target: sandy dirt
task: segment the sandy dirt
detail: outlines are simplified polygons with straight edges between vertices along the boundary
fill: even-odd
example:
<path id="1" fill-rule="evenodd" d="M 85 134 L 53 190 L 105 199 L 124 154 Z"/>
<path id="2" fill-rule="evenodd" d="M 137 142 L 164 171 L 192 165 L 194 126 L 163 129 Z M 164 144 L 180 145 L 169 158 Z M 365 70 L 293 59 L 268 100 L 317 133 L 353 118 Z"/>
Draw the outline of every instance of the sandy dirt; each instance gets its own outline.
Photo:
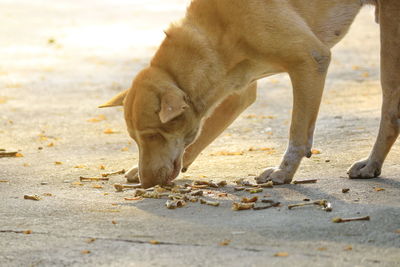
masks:
<path id="1" fill-rule="evenodd" d="M 219 197 L 214 191 L 206 198 L 222 201 L 219 208 L 192 203 L 178 210 L 166 210 L 163 200 L 126 201 L 124 197 L 132 197 L 132 191 L 116 193 L 112 184 L 125 182 L 123 175 L 112 176 L 110 182 L 78 184 L 80 176 L 98 176 L 102 173 L 127 169 L 138 162 L 137 145 L 128 137 L 121 108 L 101 110 L 95 107 L 130 85 L 136 72 L 147 65 L 170 21 L 181 18 L 188 0 L 151 1 L 113 1 L 109 0 L 55 1 L 1 0 L 0 5 L 0 149 L 19 150 L 23 157 L 0 159 L 0 266 L 282 266 L 398 266 L 400 262 L 400 146 L 396 144 L 387 159 L 380 179 L 348 180 L 345 172 L 353 162 L 367 156 L 373 144 L 379 125 L 381 97 L 379 79 L 379 27 L 374 23 L 373 8 L 366 8 L 361 12 L 347 37 L 335 48 L 317 126 L 314 145 L 321 153 L 303 161 L 295 179 L 318 179 L 318 183 L 309 185 L 285 185 L 266 190 L 258 195 L 282 202 L 282 207 L 265 210 L 233 212 L 231 208 L 232 201 L 249 194 L 234 192 L 232 182 L 238 178 L 251 179 L 264 168 L 278 164 L 287 143 L 292 97 L 288 75 L 279 75 L 261 81 L 256 102 L 204 152 L 178 181 L 209 180 L 227 180 L 231 185 L 218 191 L 228 191 L 228 197 Z M 305 199 L 328 199 L 333 205 L 333 211 L 329 213 L 315 207 L 288 210 L 287 205 Z M 370 221 L 335 224 L 330 221 L 335 217 L 353 217 L 369 215 Z M 43 198 L 39 201 L 24 200 L 24 194 L 38 194 Z M 220 151 L 243 152 L 233 156 L 217 156 Z M 289 256 L 279 257 L 273 255 L 283 251 Z M 349 193 L 343 194 L 342 188 L 350 188 Z"/>

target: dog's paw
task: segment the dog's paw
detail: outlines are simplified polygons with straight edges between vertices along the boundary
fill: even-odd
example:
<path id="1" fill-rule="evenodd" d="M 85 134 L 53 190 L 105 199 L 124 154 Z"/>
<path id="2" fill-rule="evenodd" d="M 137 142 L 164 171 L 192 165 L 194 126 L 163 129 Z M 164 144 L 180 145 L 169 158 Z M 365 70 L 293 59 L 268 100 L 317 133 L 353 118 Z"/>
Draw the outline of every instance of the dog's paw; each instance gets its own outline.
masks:
<path id="1" fill-rule="evenodd" d="M 261 174 L 257 177 L 255 179 L 258 184 L 265 183 L 271 181 L 275 184 L 277 185 L 286 184 L 290 183 L 292 181 L 293 175 L 291 175 L 287 172 L 281 169 L 274 167 L 272 168 L 268 168 L 264 170 L 262 174 Z"/>
<path id="2" fill-rule="evenodd" d="M 378 177 L 381 173 L 381 164 L 377 163 L 378 162 L 373 162 L 368 159 L 364 159 L 353 164 L 350 168 L 347 173 L 351 179 L 368 179 Z"/>
<path id="3" fill-rule="evenodd" d="M 125 178 L 127 178 L 128 183 L 137 183 L 141 182 L 139 181 L 139 177 L 138 166 L 137 168 L 136 166 L 128 170 L 126 174 L 125 173 Z"/>

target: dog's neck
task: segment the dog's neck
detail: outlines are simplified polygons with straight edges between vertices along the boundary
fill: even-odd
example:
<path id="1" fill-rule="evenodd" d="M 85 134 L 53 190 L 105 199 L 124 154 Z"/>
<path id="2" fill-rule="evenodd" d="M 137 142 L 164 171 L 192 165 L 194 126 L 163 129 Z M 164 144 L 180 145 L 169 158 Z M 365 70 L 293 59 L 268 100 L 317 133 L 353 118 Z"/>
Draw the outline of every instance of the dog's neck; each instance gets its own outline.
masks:
<path id="1" fill-rule="evenodd" d="M 227 78 L 231 73 L 232 69 L 228 67 L 219 53 L 217 47 L 212 43 L 207 35 L 203 33 L 199 27 L 192 25 L 188 21 L 184 24 L 170 28 L 166 33 L 167 36 L 158 50 L 151 62 L 151 66 L 159 68 L 165 71 L 182 91 L 186 93 L 189 99 L 189 103 L 192 107 L 200 119 L 206 116 L 228 95 L 237 87 L 237 82 Z"/>

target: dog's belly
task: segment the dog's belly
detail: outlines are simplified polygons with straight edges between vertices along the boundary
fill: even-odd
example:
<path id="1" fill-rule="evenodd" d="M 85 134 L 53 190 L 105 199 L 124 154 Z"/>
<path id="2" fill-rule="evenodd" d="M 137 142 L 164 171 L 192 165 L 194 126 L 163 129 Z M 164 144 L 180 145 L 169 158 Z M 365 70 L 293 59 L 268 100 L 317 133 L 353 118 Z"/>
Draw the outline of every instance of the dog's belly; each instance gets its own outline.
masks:
<path id="1" fill-rule="evenodd" d="M 337 43 L 344 37 L 357 14 L 358 14 L 363 2 L 359 0 L 332 0 L 328 1 L 324 0 L 315 0 L 303 1 L 291 0 L 290 2 L 292 6 L 305 21 L 314 33 L 323 43 L 329 47 L 333 47 Z"/>

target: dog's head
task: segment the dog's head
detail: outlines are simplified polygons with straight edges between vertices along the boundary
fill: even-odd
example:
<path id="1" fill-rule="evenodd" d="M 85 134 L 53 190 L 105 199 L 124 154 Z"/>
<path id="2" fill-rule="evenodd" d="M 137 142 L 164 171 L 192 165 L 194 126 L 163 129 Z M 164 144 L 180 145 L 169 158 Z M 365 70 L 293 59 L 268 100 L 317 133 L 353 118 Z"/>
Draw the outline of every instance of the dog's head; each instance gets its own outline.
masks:
<path id="1" fill-rule="evenodd" d="M 181 169 L 182 156 L 186 147 L 194 141 L 197 135 L 200 122 L 189 102 L 187 96 L 173 81 L 166 73 L 154 68 L 147 68 L 137 75 L 130 89 L 122 93 L 102 107 L 116 105 L 123 99 L 125 118 L 130 136 L 136 141 L 139 149 L 139 175 L 142 186 L 146 188 L 159 184 L 167 184 L 177 177 Z"/>

